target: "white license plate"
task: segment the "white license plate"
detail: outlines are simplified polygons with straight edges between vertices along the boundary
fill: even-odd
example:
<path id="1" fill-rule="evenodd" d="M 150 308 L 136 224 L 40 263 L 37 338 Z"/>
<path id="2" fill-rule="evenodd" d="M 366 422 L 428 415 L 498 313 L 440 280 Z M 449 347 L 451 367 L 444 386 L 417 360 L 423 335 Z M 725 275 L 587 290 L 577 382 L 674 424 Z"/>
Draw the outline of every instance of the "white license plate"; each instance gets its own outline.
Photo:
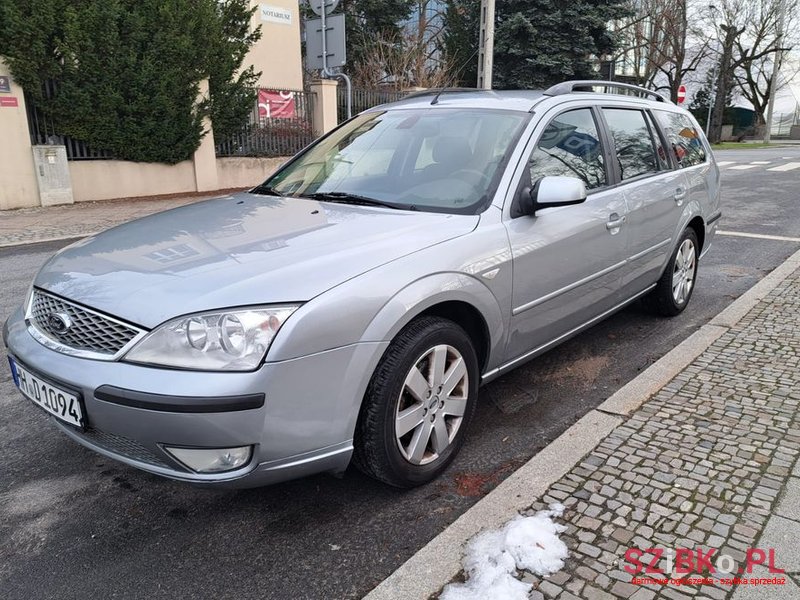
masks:
<path id="1" fill-rule="evenodd" d="M 80 400 L 76 395 L 51 384 L 34 375 L 15 361 L 9 358 L 14 382 L 24 395 L 46 411 L 61 420 L 77 427 L 83 428 L 83 415 Z"/>

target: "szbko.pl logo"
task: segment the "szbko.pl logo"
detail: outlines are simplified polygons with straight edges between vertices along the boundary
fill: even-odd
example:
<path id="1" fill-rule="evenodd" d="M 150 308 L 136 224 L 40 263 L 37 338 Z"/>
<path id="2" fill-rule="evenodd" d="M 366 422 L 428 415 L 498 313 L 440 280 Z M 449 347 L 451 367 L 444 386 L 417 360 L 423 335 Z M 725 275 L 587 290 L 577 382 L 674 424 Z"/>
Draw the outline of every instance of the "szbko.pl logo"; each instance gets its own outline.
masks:
<path id="1" fill-rule="evenodd" d="M 645 573 L 658 574 L 720 573 L 725 574 L 752 572 L 755 566 L 767 566 L 769 573 L 786 573 L 775 566 L 775 549 L 750 548 L 746 550 L 745 565 L 736 568 L 736 560 L 730 555 L 720 554 L 715 557 L 717 550 L 712 548 L 705 551 L 701 548 L 694 549 L 688 548 L 648 548 L 644 549 L 630 548 L 626 551 L 624 569 L 631 574 Z"/>

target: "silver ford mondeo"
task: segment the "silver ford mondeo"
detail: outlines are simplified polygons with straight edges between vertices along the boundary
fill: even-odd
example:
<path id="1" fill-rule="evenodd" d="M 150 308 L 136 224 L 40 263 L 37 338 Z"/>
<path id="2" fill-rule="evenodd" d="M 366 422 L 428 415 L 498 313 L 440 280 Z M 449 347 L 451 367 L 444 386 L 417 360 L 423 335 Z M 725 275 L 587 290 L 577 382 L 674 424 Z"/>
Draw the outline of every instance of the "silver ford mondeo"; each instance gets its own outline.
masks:
<path id="1" fill-rule="evenodd" d="M 70 245 L 52 258 L 38 273 L 22 306 L 7 321 L 3 331 L 15 384 L 60 430 L 88 448 L 152 473 L 201 484 L 256 486 L 313 473 L 343 471 L 350 463 L 392 486 L 414 486 L 430 481 L 447 467 L 463 443 L 475 410 L 478 387 L 598 322 L 639 297 L 665 317 L 680 314 L 691 298 L 700 257 L 710 248 L 719 216 L 719 171 L 702 132 L 690 114 L 646 90 L 607 82 L 569 82 L 538 92 L 441 91 L 422 94 L 364 112 L 311 145 L 255 189 L 146 217 Z"/>

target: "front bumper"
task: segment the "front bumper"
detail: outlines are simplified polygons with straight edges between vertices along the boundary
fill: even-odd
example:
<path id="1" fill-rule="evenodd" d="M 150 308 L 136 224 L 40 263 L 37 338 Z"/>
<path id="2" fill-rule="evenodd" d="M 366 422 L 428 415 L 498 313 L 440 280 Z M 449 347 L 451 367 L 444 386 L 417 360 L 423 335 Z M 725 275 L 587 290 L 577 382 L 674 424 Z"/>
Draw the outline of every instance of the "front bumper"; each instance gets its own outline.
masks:
<path id="1" fill-rule="evenodd" d="M 44 347 L 30 335 L 20 309 L 5 324 L 3 334 L 10 356 L 33 372 L 82 395 L 88 428 L 83 432 L 50 417 L 57 427 L 72 439 L 100 453 L 146 471 L 171 478 L 200 484 L 245 487 L 264 485 L 319 472 L 345 470 L 352 453 L 352 439 L 361 399 L 373 368 L 386 348 L 384 343 L 357 344 L 278 363 L 265 363 L 258 371 L 246 373 L 191 372 L 72 357 Z M 219 448 L 253 445 L 251 463 L 235 471 L 215 474 L 200 474 L 188 470 L 163 450 L 163 445 L 205 448 Z"/>

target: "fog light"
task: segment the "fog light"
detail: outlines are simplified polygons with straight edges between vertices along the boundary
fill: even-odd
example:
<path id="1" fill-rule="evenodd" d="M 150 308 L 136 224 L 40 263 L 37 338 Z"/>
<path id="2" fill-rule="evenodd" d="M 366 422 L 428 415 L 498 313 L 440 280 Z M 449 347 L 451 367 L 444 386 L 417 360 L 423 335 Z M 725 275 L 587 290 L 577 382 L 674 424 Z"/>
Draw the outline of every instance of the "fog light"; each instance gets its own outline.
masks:
<path id="1" fill-rule="evenodd" d="M 193 471 L 200 473 L 219 473 L 234 470 L 247 464 L 250 460 L 252 453 L 252 446 L 246 446 L 231 448 L 205 449 L 170 447 L 166 446 L 163 448 L 177 460 Z"/>

